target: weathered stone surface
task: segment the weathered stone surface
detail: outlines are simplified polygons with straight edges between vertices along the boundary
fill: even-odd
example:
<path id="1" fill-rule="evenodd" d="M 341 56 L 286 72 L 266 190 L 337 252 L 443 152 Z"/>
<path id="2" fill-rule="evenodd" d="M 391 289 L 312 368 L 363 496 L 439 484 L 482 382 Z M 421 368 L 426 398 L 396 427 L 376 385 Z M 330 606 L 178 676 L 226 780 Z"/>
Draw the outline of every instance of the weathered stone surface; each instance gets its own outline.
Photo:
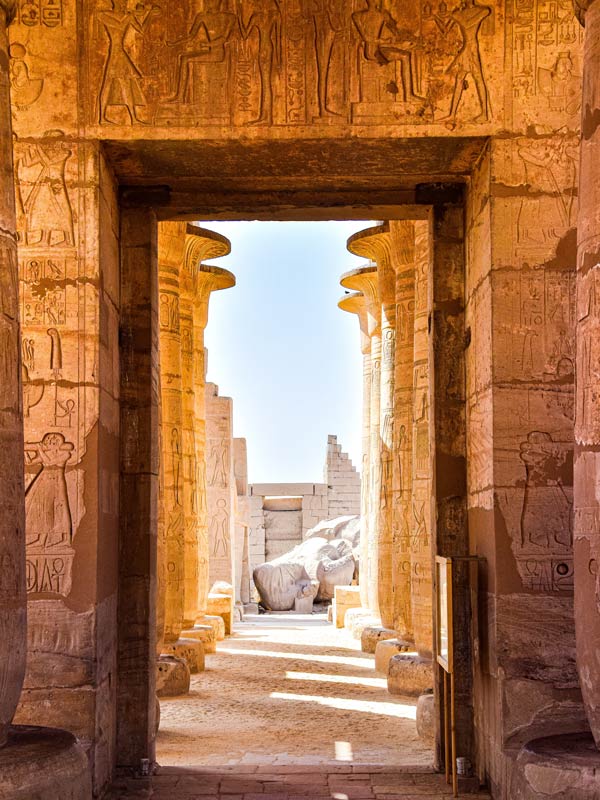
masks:
<path id="1" fill-rule="evenodd" d="M 183 695 L 189 693 L 190 683 L 190 669 L 186 660 L 175 656 L 162 655 L 157 662 L 157 671 L 156 688 L 158 697 L 169 697 Z"/>
<path id="2" fill-rule="evenodd" d="M 204 615 L 198 618 L 198 624 L 202 625 L 206 624 L 211 626 L 215 632 L 216 640 L 221 641 L 225 639 L 225 624 L 222 616 Z"/>
<path id="3" fill-rule="evenodd" d="M 433 747 L 435 739 L 436 720 L 435 697 L 432 691 L 425 694 L 420 695 L 417 702 L 416 723 L 419 736 L 423 742 Z"/>
<path id="4" fill-rule="evenodd" d="M 184 630 L 182 633 L 183 638 L 190 639 L 196 639 L 202 642 L 205 655 L 216 653 L 217 647 L 217 634 L 215 628 L 211 625 L 196 624 L 193 629 Z"/>
<path id="5" fill-rule="evenodd" d="M 163 649 L 164 655 L 172 655 L 178 658 L 185 660 L 188 665 L 191 674 L 196 674 L 205 670 L 205 656 L 203 643 L 201 640 L 180 638 L 175 642 L 165 642 Z"/>
<path id="6" fill-rule="evenodd" d="M 388 691 L 392 694 L 396 695 L 419 696 L 428 691 L 432 690 L 434 682 L 433 675 L 433 666 L 431 660 L 422 658 L 415 654 L 401 652 L 390 659 L 387 672 L 388 686 Z"/>
<path id="7" fill-rule="evenodd" d="M 50 728 L 14 727 L 9 729 L 7 745 L 0 751 L 0 800 L 85 800 L 92 798 L 92 787 L 89 763 L 85 753 L 72 734 Z"/>
<path id="8" fill-rule="evenodd" d="M 522 748 L 518 756 L 512 777 L 510 792 L 511 800 L 537 800 L 542 797 L 549 800 L 596 800 L 600 793 L 600 757 L 592 736 L 588 734 L 576 733 L 575 734 L 537 739 L 532 741 Z"/>
<path id="9" fill-rule="evenodd" d="M 332 605 L 332 621 L 337 628 L 343 628 L 345 625 L 346 612 L 351 609 L 361 609 L 361 595 L 359 586 L 336 586 L 334 592 L 334 597 Z"/>
<path id="10" fill-rule="evenodd" d="M 215 594 L 210 592 L 208 596 L 207 606 L 208 616 L 219 616 L 223 621 L 225 635 L 230 635 L 232 631 L 233 600 L 230 594 Z"/>

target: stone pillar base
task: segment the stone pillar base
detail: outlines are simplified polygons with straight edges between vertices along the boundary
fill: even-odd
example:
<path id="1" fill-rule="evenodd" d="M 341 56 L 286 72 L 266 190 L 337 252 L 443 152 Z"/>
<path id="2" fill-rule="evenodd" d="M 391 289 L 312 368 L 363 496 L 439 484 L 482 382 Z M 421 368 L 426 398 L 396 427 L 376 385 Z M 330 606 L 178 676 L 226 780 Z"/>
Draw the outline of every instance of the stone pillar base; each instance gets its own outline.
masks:
<path id="1" fill-rule="evenodd" d="M 383 677 L 387 677 L 388 675 L 390 660 L 395 656 L 401 653 L 411 653 L 416 656 L 414 649 L 414 645 L 403 640 L 395 638 L 380 641 L 376 644 L 375 653 L 375 669 L 376 673 Z"/>
<path id="2" fill-rule="evenodd" d="M 226 636 L 225 629 L 225 624 L 223 618 L 217 615 L 203 615 L 196 620 L 196 625 L 208 625 L 212 626 L 215 632 L 217 642 L 225 640 Z"/>
<path id="3" fill-rule="evenodd" d="M 258 615 L 259 611 L 258 604 L 251 602 L 244 604 L 244 615 Z"/>
<path id="4" fill-rule="evenodd" d="M 432 748 L 434 747 L 435 735 L 435 698 L 433 692 L 419 695 L 417 703 L 416 720 L 417 732 L 423 743 Z"/>
<path id="5" fill-rule="evenodd" d="M 361 636 L 361 650 L 365 653 L 374 654 L 377 646 L 379 642 L 396 638 L 396 631 L 378 626 L 371 626 L 364 629 Z"/>
<path id="6" fill-rule="evenodd" d="M 12 726 L 9 731 L 8 743 L 0 752 L 0 800 L 85 800 L 92 800 L 91 774 L 88 759 L 74 736 L 68 732 L 47 728 Z"/>
<path id="7" fill-rule="evenodd" d="M 433 664 L 431 660 L 422 658 L 414 653 L 400 653 L 390 658 L 388 670 L 388 690 L 389 694 L 417 697 L 433 689 Z"/>
<path id="8" fill-rule="evenodd" d="M 351 608 L 344 614 L 344 628 L 348 630 L 356 640 L 361 640 L 363 630 L 367 627 L 374 627 L 381 626 L 381 619 L 368 609 L 362 608 Z"/>
<path id="9" fill-rule="evenodd" d="M 360 590 L 358 586 L 336 586 L 334 590 L 334 598 L 332 604 L 332 617 L 336 628 L 343 628 L 345 625 L 345 614 L 349 609 L 361 609 Z"/>
<path id="10" fill-rule="evenodd" d="M 215 629 L 212 625 L 204 624 L 197 624 L 193 628 L 182 631 L 182 637 L 185 639 L 194 639 L 202 642 L 205 654 L 215 654 L 217 651 L 217 637 Z"/>
<path id="11" fill-rule="evenodd" d="M 163 655 L 172 655 L 184 659 L 187 663 L 191 674 L 196 674 L 205 670 L 204 646 L 201 640 L 181 638 L 175 642 L 171 643 L 165 643 L 163 646 Z"/>
<path id="12" fill-rule="evenodd" d="M 510 793 L 511 800 L 537 800 L 542 797 L 546 800 L 597 800 L 600 796 L 600 754 L 590 733 L 575 733 L 543 738 L 531 741 L 522 748 L 518 756 L 512 776 Z"/>
<path id="13" fill-rule="evenodd" d="M 232 631 L 233 603 L 231 596 L 224 594 L 216 594 L 210 593 L 208 597 L 208 611 L 210 615 L 219 616 L 223 619 L 225 627 L 225 634 L 230 635 Z"/>

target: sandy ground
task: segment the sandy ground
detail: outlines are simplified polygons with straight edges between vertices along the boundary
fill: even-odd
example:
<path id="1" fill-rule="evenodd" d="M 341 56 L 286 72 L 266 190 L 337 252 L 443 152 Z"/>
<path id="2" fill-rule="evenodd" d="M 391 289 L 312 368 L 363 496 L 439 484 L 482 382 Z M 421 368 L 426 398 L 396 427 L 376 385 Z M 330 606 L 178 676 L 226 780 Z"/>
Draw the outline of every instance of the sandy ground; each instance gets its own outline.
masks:
<path id="1" fill-rule="evenodd" d="M 322 615 L 273 614 L 247 617 L 245 622 L 236 626 L 234 635 L 218 645 L 219 653 L 207 657 L 207 671 L 193 677 L 190 695 L 161 701 L 161 724 L 157 742 L 157 760 L 161 765 L 218 767 L 242 765 L 375 765 L 381 767 L 413 767 L 419 771 L 429 769 L 433 754 L 418 739 L 415 723 L 415 701 L 410 698 L 395 698 L 387 693 L 386 680 L 375 676 L 373 656 L 361 653 L 359 644 L 344 631 L 335 630 Z"/>

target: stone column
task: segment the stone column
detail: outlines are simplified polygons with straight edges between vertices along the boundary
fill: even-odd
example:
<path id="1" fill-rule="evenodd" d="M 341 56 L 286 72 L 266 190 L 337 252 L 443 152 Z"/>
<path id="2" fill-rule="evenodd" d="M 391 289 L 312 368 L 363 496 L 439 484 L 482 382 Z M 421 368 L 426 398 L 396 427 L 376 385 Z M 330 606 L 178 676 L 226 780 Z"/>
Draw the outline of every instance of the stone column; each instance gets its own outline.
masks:
<path id="1" fill-rule="evenodd" d="M 390 226 L 392 246 L 396 268 L 396 335 L 394 397 L 393 474 L 392 480 L 393 536 L 392 569 L 394 581 L 394 592 L 393 627 L 401 640 L 411 643 L 414 639 L 411 594 L 411 570 L 412 488 L 411 481 L 413 461 L 412 457 L 413 383 L 415 294 L 415 226 L 413 221 L 391 221 Z"/>
<path id="2" fill-rule="evenodd" d="M 363 608 L 368 608 L 368 591 L 366 581 L 362 580 L 362 570 L 366 565 L 368 558 L 369 473 L 370 445 L 370 407 L 371 385 L 371 340 L 368 327 L 368 317 L 365 298 L 361 291 L 346 294 L 337 304 L 341 310 L 358 315 L 361 335 L 361 349 L 363 356 L 363 406 L 362 429 L 362 460 L 361 483 L 361 515 L 359 580 L 360 598 Z"/>
<path id="3" fill-rule="evenodd" d="M 378 268 L 377 298 L 381 311 L 379 387 L 373 383 L 373 407 L 374 415 L 372 429 L 372 469 L 374 477 L 371 487 L 374 526 L 377 531 L 377 556 L 374 565 L 377 597 L 370 601 L 370 608 L 378 607 L 383 627 L 392 630 L 394 614 L 392 563 L 392 526 L 393 518 L 392 495 L 395 353 L 396 322 L 395 287 L 395 274 L 392 256 L 389 223 L 356 233 L 348 242 L 348 248 L 352 253 L 369 258 Z M 378 360 L 375 355 L 375 369 Z"/>
<path id="4" fill-rule="evenodd" d="M 577 360 L 574 495 L 575 517 L 574 545 L 575 593 L 575 613 L 577 644 L 577 658 L 581 687 L 589 721 L 596 743 L 600 748 L 600 499 L 598 488 L 600 481 L 600 405 L 597 400 L 600 389 L 600 60 L 600 0 L 576 0 L 580 18 L 585 25 L 583 108 L 579 202 L 577 290 Z"/>
<path id="5" fill-rule="evenodd" d="M 368 509 L 368 538 L 366 542 L 361 543 L 361 564 L 360 581 L 366 588 L 367 609 L 375 617 L 379 617 L 378 574 L 379 556 L 379 542 L 378 513 L 380 497 L 381 479 L 379 442 L 380 432 L 380 394 L 381 352 L 381 307 L 378 294 L 378 272 L 376 266 L 367 266 L 345 274 L 341 280 L 342 287 L 363 293 L 367 313 L 367 326 L 371 349 L 371 372 L 369 410 L 369 451 L 368 470 L 369 474 Z"/>
<path id="6" fill-rule="evenodd" d="M 0 56 L 2 63 L 0 82 L 0 167 L 2 179 L 0 198 L 0 443 L 2 454 L 0 461 L 0 748 L 6 744 L 8 733 L 20 695 L 25 672 L 27 633 L 25 579 L 25 528 L 22 390 L 15 204 L 13 173 L 11 112 L 8 66 L 9 62 L 7 28 L 15 13 L 16 3 L 12 0 L 0 0 Z"/>
<path id="7" fill-rule="evenodd" d="M 159 226 L 158 264 L 159 268 L 159 307 L 161 398 L 161 434 L 162 440 L 161 461 L 162 495 L 159 499 L 164 529 L 160 534 L 163 543 L 166 572 L 164 579 L 164 590 L 165 616 L 164 639 L 166 645 L 171 645 L 177 641 L 184 626 L 184 589 L 185 565 L 183 462 L 183 411 L 182 378 L 180 298 L 180 272 L 184 257 L 187 222 L 165 222 Z"/>
<path id="8" fill-rule="evenodd" d="M 188 238 L 188 246 L 194 253 L 194 257 L 200 264 L 196 277 L 194 316 L 194 384 L 196 460 L 198 472 L 198 525 L 199 559 L 197 609 L 197 619 L 205 617 L 207 611 L 208 593 L 210 588 L 209 569 L 208 508 L 207 498 L 206 453 L 207 440 L 206 427 L 206 356 L 204 344 L 205 329 L 208 323 L 209 302 L 213 292 L 235 287 L 235 276 L 227 270 L 201 263 L 207 258 L 216 258 L 228 255 L 231 249 L 230 241 L 216 233 L 198 228 Z"/>

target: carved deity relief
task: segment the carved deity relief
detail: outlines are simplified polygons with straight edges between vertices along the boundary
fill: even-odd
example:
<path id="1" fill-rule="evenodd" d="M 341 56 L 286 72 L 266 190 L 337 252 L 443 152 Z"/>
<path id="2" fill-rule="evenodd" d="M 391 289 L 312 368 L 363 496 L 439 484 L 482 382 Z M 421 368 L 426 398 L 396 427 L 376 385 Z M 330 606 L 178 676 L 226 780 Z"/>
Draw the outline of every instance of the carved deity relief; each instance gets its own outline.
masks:
<path id="1" fill-rule="evenodd" d="M 210 450 L 209 460 L 208 485 L 212 487 L 227 488 L 229 481 L 229 464 L 230 454 L 229 445 L 225 439 L 219 445 L 213 444 Z"/>
<path id="2" fill-rule="evenodd" d="M 227 558 L 230 553 L 230 535 L 229 514 L 227 510 L 227 503 L 223 498 L 217 501 L 216 510 L 211 520 L 208 533 L 212 556 L 216 558 Z"/>
<path id="3" fill-rule="evenodd" d="M 134 5 L 127 0 L 87 0 L 90 44 L 88 51 L 91 96 L 97 98 L 92 121 L 101 125 L 156 125 L 168 127 L 227 125 L 300 125 L 309 123 L 340 124 L 439 123 L 452 129 L 458 120 L 478 124 L 491 121 L 489 78 L 490 66 L 486 61 L 495 48 L 481 43 L 495 35 L 495 8 L 477 0 L 418 0 L 413 8 L 396 0 L 210 0 L 169 9 L 169 15 L 148 1 Z"/>

